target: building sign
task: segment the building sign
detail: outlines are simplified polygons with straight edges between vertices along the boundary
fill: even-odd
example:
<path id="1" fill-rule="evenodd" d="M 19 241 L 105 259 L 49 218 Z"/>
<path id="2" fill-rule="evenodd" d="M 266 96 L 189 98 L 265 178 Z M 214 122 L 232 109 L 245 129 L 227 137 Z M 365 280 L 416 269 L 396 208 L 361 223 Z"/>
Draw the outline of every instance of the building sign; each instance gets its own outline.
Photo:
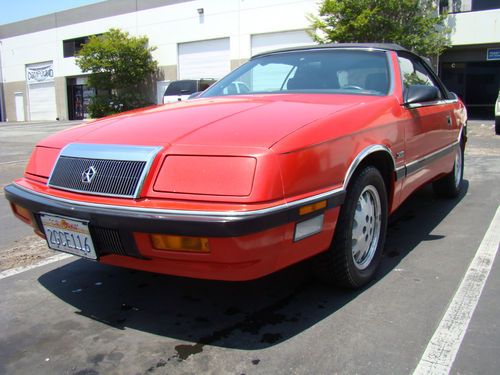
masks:
<path id="1" fill-rule="evenodd" d="M 27 80 L 28 84 L 32 84 L 50 82 L 54 82 L 54 75 L 53 66 L 52 62 L 44 64 L 39 64 L 26 67 L 26 72 Z"/>
<path id="2" fill-rule="evenodd" d="M 491 48 L 487 50 L 487 60 L 500 60 L 500 48 Z"/>

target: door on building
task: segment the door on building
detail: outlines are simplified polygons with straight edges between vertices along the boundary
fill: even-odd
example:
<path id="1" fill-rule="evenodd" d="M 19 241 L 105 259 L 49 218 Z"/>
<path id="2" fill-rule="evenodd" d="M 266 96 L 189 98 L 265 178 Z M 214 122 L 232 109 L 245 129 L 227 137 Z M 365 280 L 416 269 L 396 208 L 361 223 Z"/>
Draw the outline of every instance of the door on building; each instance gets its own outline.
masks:
<path id="1" fill-rule="evenodd" d="M 28 88 L 29 120 L 33 121 L 46 120 L 56 120 L 57 116 L 56 98 L 55 89 L 53 64 L 52 60 L 47 62 L 26 65 L 26 73 Z"/>
<path id="2" fill-rule="evenodd" d="M 29 105 L 30 119 L 31 121 L 50 120 L 56 120 L 57 115 L 56 110 L 55 87 L 53 82 L 46 83 L 41 83 L 29 85 Z"/>
<path id="3" fill-rule="evenodd" d="M 472 116 L 476 116 L 482 118 L 494 118 L 494 107 L 500 87 L 500 61 L 488 61 L 486 62 L 473 62 L 467 64 L 466 77 L 466 103 Z"/>
<path id="4" fill-rule="evenodd" d="M 461 97 L 466 105 L 469 116 L 473 118 L 494 118 L 494 107 L 500 87 L 500 61 L 483 61 L 481 62 L 447 63 L 441 63 L 441 78 L 449 90 L 454 92 Z"/>
<path id="5" fill-rule="evenodd" d="M 81 120 L 89 118 L 89 106 L 91 98 L 95 96 L 95 90 L 85 85 L 80 83 L 82 79 L 78 78 L 68 78 L 67 81 L 68 109 L 68 115 L 70 120 Z"/>
<path id="6" fill-rule="evenodd" d="M 292 31 L 278 32 L 273 33 L 257 34 L 251 36 L 251 52 L 252 56 L 256 54 L 278 49 L 295 47 L 313 44 L 313 40 L 307 33 L 305 30 L 296 30 Z"/>
<path id="7" fill-rule="evenodd" d="M 24 97 L 22 92 L 17 92 L 14 94 L 15 98 L 15 103 L 16 117 L 16 121 L 25 121 L 24 106 Z"/>
<path id="8" fill-rule="evenodd" d="M 218 79 L 230 72 L 230 51 L 229 38 L 216 39 L 196 42 L 182 43 L 178 44 L 178 55 L 179 79 L 189 79 L 212 78 Z"/>

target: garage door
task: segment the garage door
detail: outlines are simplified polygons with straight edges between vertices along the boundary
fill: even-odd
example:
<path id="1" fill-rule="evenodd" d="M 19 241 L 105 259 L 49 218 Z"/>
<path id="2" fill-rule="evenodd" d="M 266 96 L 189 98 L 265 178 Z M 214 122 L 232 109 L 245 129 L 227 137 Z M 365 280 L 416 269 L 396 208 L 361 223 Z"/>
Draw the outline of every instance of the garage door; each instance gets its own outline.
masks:
<path id="1" fill-rule="evenodd" d="M 210 40 L 178 44 L 178 57 L 179 79 L 189 79 L 212 78 L 218 79 L 227 74 L 230 70 L 230 53 L 229 38 Z"/>
<path id="2" fill-rule="evenodd" d="M 33 85 L 29 85 L 29 101 L 30 119 L 31 121 L 44 120 L 56 120 L 57 115 L 56 112 L 55 87 L 53 82 L 51 83 L 45 83 Z"/>
<path id="3" fill-rule="evenodd" d="M 252 56 L 263 52 L 285 48 L 307 45 L 310 45 L 314 42 L 304 30 L 296 30 L 276 33 L 258 34 L 251 37 Z M 248 84 L 256 91 L 272 88 L 279 90 L 285 78 L 289 72 L 289 67 L 281 64 L 270 64 L 264 67 L 256 66 L 256 71 L 260 70 L 259 74 L 256 74 Z"/>
<path id="4" fill-rule="evenodd" d="M 56 100 L 53 67 L 52 61 L 43 63 L 28 65 L 26 70 L 27 74 L 29 110 L 29 119 L 32 121 L 47 120 L 56 120 L 57 115 L 56 110 Z"/>
<path id="5" fill-rule="evenodd" d="M 252 56 L 264 52 L 277 49 L 293 47 L 313 44 L 311 37 L 307 34 L 305 30 L 296 30 L 294 31 L 289 31 L 273 33 L 260 34 L 252 35 L 251 40 L 251 48 Z"/>

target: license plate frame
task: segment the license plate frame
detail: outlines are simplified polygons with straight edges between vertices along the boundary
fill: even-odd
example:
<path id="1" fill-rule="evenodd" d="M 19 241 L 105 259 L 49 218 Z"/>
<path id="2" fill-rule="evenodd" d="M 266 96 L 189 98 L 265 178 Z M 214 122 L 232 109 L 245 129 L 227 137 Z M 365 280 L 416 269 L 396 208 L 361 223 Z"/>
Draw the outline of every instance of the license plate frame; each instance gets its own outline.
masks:
<path id="1" fill-rule="evenodd" d="M 50 249 L 67 253 L 88 259 L 97 260 L 98 257 L 93 243 L 88 224 L 88 221 L 67 217 L 45 213 L 41 213 L 40 218 L 46 238 L 47 244 Z"/>

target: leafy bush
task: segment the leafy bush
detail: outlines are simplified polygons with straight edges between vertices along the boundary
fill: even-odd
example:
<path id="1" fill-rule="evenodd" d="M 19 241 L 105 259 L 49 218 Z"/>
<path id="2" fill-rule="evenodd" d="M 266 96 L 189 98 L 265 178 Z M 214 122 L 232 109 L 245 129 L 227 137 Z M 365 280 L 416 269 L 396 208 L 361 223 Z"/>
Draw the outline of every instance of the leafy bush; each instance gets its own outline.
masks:
<path id="1" fill-rule="evenodd" d="M 142 107 L 149 104 L 142 92 L 148 80 L 157 68 L 157 64 L 153 59 L 151 53 L 156 47 L 148 47 L 148 38 L 144 36 L 140 37 L 134 37 L 117 29 L 112 29 L 101 35 L 90 37 L 88 42 L 81 49 L 76 59 L 76 63 L 83 72 L 90 72 L 87 85 L 96 89 L 100 94 L 90 100 L 89 111 L 91 117 L 96 118 L 128 110 Z M 110 94 L 101 94 L 106 91 Z"/>

